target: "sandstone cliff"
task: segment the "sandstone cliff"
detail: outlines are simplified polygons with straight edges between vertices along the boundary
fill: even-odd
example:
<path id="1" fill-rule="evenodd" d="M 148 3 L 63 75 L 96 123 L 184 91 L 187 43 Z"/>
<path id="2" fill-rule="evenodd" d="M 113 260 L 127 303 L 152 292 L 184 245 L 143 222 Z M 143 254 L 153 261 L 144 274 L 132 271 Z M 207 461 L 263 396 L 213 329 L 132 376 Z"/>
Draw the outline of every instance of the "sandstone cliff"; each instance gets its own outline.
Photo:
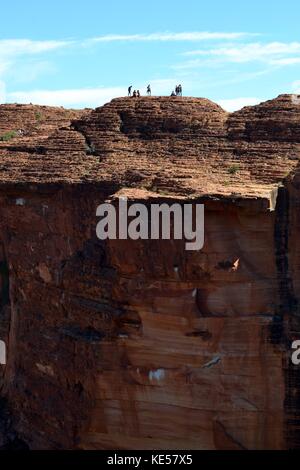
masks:
<path id="1" fill-rule="evenodd" d="M 300 190 L 299 162 L 300 128 L 300 109 L 287 94 L 274 100 L 230 114 L 208 100 L 192 98 L 121 98 L 95 110 L 69 111 L 59 108 L 12 105 L 0 105 L 0 233 L 1 293 L 0 338 L 7 344 L 8 362 L 0 371 L 3 416 L 4 438 L 17 436 L 31 448 L 120 449 L 279 449 L 300 447 L 300 369 L 290 363 L 290 347 L 293 339 L 299 339 L 300 253 L 298 246 Z M 192 201 L 205 203 L 205 246 L 200 252 L 186 252 L 181 241 L 101 241 L 96 238 L 96 207 L 108 198 L 117 197 L 120 192 L 134 201 Z"/>

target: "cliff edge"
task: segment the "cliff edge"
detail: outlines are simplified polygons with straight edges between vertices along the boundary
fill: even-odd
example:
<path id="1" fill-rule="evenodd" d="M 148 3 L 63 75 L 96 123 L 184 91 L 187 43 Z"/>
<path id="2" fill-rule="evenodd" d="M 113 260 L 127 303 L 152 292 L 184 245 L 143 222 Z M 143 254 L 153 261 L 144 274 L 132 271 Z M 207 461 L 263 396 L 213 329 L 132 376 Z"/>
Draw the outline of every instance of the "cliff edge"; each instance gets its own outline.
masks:
<path id="1" fill-rule="evenodd" d="M 290 362 L 291 342 L 300 338 L 299 308 L 300 286 L 299 216 L 300 193 L 299 165 L 300 127 L 300 106 L 287 94 L 275 99 L 231 114 L 207 99 L 174 97 L 120 98 L 94 110 L 76 111 L 28 105 L 0 105 L 0 339 L 7 344 L 7 365 L 0 367 L 1 405 L 4 434 L 3 441 L 19 439 L 32 449 L 281 449 L 300 447 L 300 370 Z M 96 236 L 96 207 L 109 198 L 117 197 L 121 190 L 133 201 L 155 202 L 180 201 L 202 202 L 205 206 L 205 245 L 200 252 L 186 252 L 182 240 L 98 240 Z"/>

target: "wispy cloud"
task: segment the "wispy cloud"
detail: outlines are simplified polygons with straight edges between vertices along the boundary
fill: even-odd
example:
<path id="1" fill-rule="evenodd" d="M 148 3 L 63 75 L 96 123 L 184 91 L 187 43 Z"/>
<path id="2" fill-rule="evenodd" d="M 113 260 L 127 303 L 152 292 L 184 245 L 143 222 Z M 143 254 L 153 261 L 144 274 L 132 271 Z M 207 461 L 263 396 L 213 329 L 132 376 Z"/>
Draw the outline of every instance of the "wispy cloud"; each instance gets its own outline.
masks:
<path id="1" fill-rule="evenodd" d="M 270 64 L 275 65 L 282 66 L 287 65 L 291 65 L 300 64 L 300 57 L 290 57 L 292 58 L 288 58 L 274 59 L 270 60 Z"/>
<path id="2" fill-rule="evenodd" d="M 239 63 L 260 62 L 267 63 L 271 65 L 292 65 L 300 62 L 300 43 L 298 42 L 285 43 L 277 42 L 273 42 L 269 43 L 260 43 L 238 44 L 214 48 L 193 50 L 184 53 L 183 55 L 187 57 L 196 57 L 182 64 L 178 64 L 178 68 L 193 68 L 204 64 L 231 63 Z"/>
<path id="3" fill-rule="evenodd" d="M 196 31 L 192 32 L 160 32 L 148 34 L 131 34 L 127 35 L 119 34 L 110 34 L 81 40 L 77 39 L 71 40 L 44 40 L 16 39 L 4 39 L 0 40 L 0 58 L 9 57 L 14 57 L 18 56 L 39 54 L 71 46 L 86 46 L 95 43 L 106 42 L 135 41 L 133 42 L 146 41 L 160 41 L 164 42 L 175 41 L 193 41 L 216 40 L 234 40 L 254 35 L 252 33 L 240 32 L 217 32 Z"/>
<path id="4" fill-rule="evenodd" d="M 119 34 L 110 34 L 97 37 L 82 39 L 50 40 L 13 39 L 4 39 L 0 40 L 0 76 L 3 76 L 5 72 L 14 68 L 16 64 L 20 64 L 20 60 L 36 56 L 42 57 L 41 65 L 35 68 L 37 71 L 37 68 L 45 70 L 45 62 L 44 55 L 50 52 L 71 48 L 78 50 L 100 43 L 120 42 L 157 41 L 165 42 L 172 41 L 190 41 L 229 40 L 233 41 L 252 34 L 241 32 L 213 32 L 198 31 L 194 32 L 181 32 L 177 33 L 171 32 L 160 32 L 148 34 L 131 34 L 127 35 Z"/>
<path id="5" fill-rule="evenodd" d="M 52 40 L 46 41 L 35 41 L 27 39 L 11 39 L 9 40 L 0 40 L 0 56 L 1 60 L 4 58 L 12 59 L 14 57 L 44 53 L 50 51 L 56 50 L 73 44 L 73 41 L 56 41 Z"/>
<path id="6" fill-rule="evenodd" d="M 4 80 L 8 83 L 28 83 L 33 81 L 42 74 L 51 74 L 55 70 L 55 66 L 51 61 L 47 60 L 46 54 L 55 51 L 69 47 L 75 44 L 75 41 L 68 40 L 64 41 L 58 40 L 41 40 L 37 41 L 26 39 L 6 39 L 0 41 L 0 79 Z M 2 86 L 1 102 L 3 102 L 3 88 Z"/>
<path id="7" fill-rule="evenodd" d="M 232 40 L 254 35 L 255 34 L 243 32 L 234 32 L 230 33 L 226 32 L 219 32 L 197 31 L 192 32 L 182 32 L 178 33 L 172 32 L 162 32 L 147 34 L 132 34 L 128 35 L 114 34 L 105 35 L 97 37 L 87 40 L 87 42 L 105 42 L 128 41 L 134 41 L 138 42 L 143 41 L 193 41 L 216 40 Z"/>

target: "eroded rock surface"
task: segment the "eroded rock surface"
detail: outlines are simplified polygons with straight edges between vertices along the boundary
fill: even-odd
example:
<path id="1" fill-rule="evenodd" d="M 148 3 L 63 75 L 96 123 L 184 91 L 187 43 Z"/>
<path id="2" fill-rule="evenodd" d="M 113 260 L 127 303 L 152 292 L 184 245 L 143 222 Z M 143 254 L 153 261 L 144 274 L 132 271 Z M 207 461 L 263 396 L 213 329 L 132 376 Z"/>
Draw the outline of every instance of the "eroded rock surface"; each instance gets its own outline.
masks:
<path id="1" fill-rule="evenodd" d="M 300 280 L 299 269 L 299 188 L 300 107 L 286 94 L 274 100 L 230 114 L 208 100 L 192 98 L 121 98 L 95 110 L 71 111 L 55 108 L 10 105 L 0 106 L 0 251 L 1 296 L 0 338 L 7 343 L 8 363 L 1 370 L 1 393 L 9 413 L 8 432 L 31 448 L 110 449 L 279 449 L 300 447 L 300 381 L 298 368 L 290 362 L 291 342 L 300 338 L 299 311 Z M 186 252 L 183 241 L 152 240 L 144 241 L 121 240 L 102 242 L 96 238 L 96 207 L 108 199 L 117 199 L 121 193 L 132 201 L 153 202 L 200 202 L 205 204 L 205 246 L 200 252 Z"/>

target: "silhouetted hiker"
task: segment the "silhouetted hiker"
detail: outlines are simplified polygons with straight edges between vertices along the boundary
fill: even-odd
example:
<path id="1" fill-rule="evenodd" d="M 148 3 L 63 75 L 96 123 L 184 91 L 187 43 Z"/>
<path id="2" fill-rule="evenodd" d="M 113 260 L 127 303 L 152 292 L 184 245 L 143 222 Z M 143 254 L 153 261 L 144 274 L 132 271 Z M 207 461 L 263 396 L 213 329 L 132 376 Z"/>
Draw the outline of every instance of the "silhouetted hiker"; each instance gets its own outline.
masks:
<path id="1" fill-rule="evenodd" d="M 137 93 L 135 89 L 133 92 L 133 95 L 132 95 L 135 99 L 137 97 Z"/>
<path id="2" fill-rule="evenodd" d="M 174 89 L 171 94 L 171 97 L 176 96 L 176 92 L 175 94 Z"/>
<path id="3" fill-rule="evenodd" d="M 147 87 L 147 95 L 150 96 L 151 96 L 151 88 L 150 83 Z"/>
<path id="4" fill-rule="evenodd" d="M 182 95 L 182 85 L 180 85 L 182 84 L 178 85 L 178 93 L 181 97 Z"/>
<path id="5" fill-rule="evenodd" d="M 175 93 L 177 97 L 179 93 L 179 86 L 176 85 L 175 89 Z"/>
<path id="6" fill-rule="evenodd" d="M 138 89 L 136 94 L 139 99 L 140 96 L 140 91 Z"/>
<path id="7" fill-rule="evenodd" d="M 132 86 L 129 86 L 128 89 L 128 96 L 131 96 Z"/>

